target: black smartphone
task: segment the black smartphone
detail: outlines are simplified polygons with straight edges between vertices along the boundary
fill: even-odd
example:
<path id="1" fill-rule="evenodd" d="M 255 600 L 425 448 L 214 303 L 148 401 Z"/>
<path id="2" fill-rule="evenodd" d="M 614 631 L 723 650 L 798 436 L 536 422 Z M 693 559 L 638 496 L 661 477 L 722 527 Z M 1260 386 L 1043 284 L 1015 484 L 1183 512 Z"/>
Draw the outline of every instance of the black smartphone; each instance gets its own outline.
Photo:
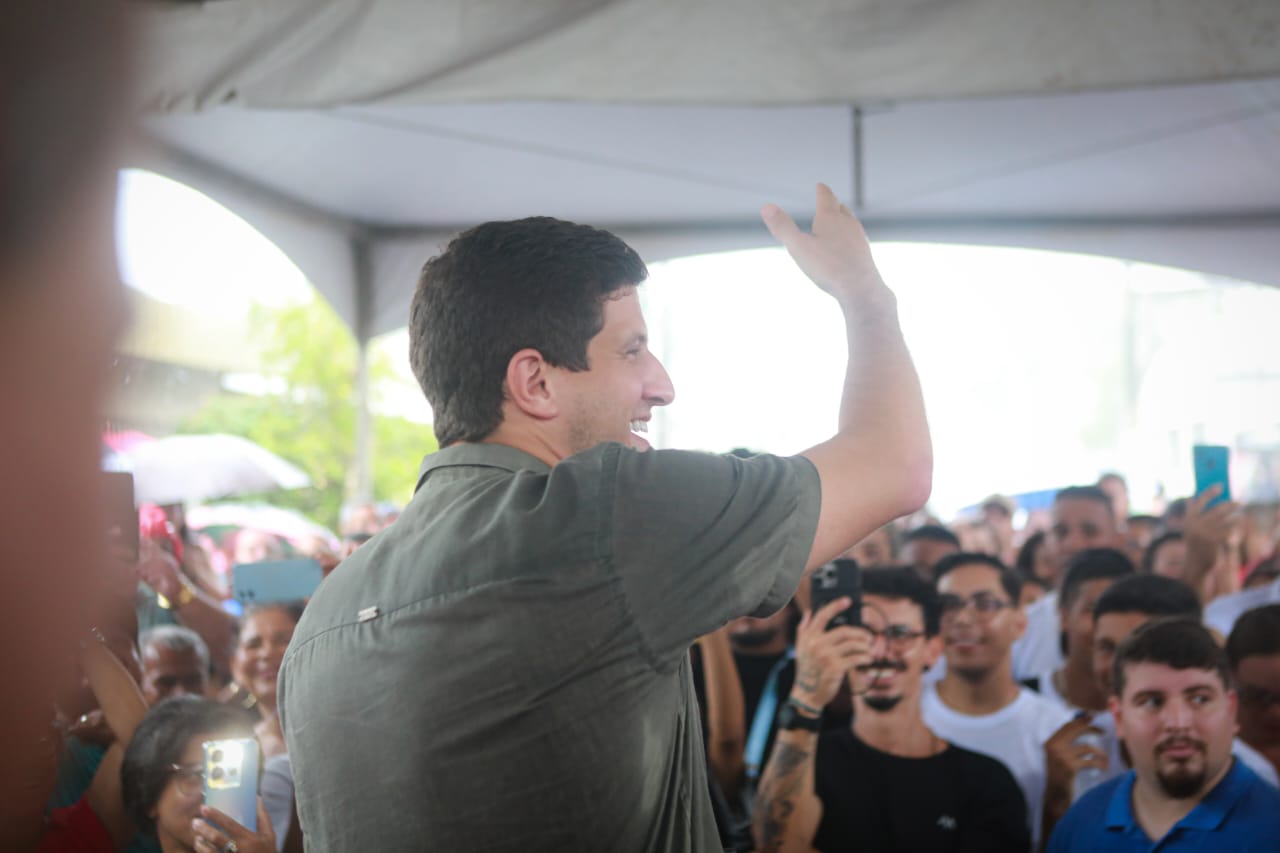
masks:
<path id="1" fill-rule="evenodd" d="M 125 546 L 133 560 L 138 560 L 140 534 L 138 513 L 135 505 L 134 480 L 132 472 L 102 472 L 104 496 L 107 515 L 107 532 L 109 541 L 119 542 Z"/>
<path id="2" fill-rule="evenodd" d="M 848 558 L 838 558 L 832 562 L 816 570 L 811 577 L 811 598 L 812 610 L 816 611 L 838 598 L 847 597 L 852 601 L 849 607 L 837 614 L 828 624 L 827 630 L 841 626 L 860 626 L 862 606 L 861 571 L 855 560 Z"/>

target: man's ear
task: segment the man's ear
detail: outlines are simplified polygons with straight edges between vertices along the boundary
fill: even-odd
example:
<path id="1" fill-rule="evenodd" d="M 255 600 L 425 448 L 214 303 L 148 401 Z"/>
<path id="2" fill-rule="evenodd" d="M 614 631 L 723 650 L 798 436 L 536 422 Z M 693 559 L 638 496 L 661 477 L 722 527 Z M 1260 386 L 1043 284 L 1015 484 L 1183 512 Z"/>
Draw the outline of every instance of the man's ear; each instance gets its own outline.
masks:
<path id="1" fill-rule="evenodd" d="M 1117 737 L 1122 737 L 1123 713 L 1121 700 L 1117 697 L 1112 695 L 1107 697 L 1107 706 L 1112 716 L 1117 734 Z"/>
<path id="2" fill-rule="evenodd" d="M 537 349 L 525 348 L 514 354 L 509 361 L 506 373 L 505 389 L 507 399 L 522 412 L 528 416 L 540 420 L 549 420 L 559 413 L 553 390 L 549 381 L 550 367 Z"/>

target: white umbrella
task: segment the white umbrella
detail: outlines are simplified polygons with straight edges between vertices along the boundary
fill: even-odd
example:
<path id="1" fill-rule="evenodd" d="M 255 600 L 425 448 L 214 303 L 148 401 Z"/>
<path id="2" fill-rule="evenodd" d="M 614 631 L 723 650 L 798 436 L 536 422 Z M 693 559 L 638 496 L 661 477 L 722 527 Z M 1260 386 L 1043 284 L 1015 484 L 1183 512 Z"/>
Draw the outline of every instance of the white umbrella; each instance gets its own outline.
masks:
<path id="1" fill-rule="evenodd" d="M 311 537 L 319 537 L 335 549 L 340 545 L 337 536 L 327 528 L 315 522 L 295 510 L 259 503 L 221 503 L 213 505 L 199 506 L 188 508 L 185 513 L 186 524 L 193 529 L 200 530 L 211 527 L 233 527 L 255 529 L 278 535 L 296 542 Z"/>
<path id="2" fill-rule="evenodd" d="M 138 444 L 122 455 L 126 457 L 134 475 L 136 500 L 140 503 L 171 504 L 176 503 L 197 503 L 235 495 L 306 487 L 312 484 L 304 471 L 248 439 L 226 434 L 204 434 L 200 435 L 178 435 Z"/>

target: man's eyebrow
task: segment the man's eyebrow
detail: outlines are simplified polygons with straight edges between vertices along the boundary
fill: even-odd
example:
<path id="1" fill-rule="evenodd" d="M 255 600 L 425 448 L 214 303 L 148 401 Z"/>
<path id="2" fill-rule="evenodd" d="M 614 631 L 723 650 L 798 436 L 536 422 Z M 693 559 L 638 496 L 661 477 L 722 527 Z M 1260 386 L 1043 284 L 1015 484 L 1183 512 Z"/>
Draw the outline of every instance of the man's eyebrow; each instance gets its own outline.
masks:
<path id="1" fill-rule="evenodd" d="M 1138 701 L 1142 699 L 1155 697 L 1156 698 L 1162 698 L 1166 695 L 1166 691 L 1152 688 L 1135 692 L 1133 696 L 1133 701 Z"/>
<path id="2" fill-rule="evenodd" d="M 628 347 L 635 345 L 647 346 L 649 339 L 647 333 L 643 332 L 639 332 L 631 335 L 625 339 L 623 346 Z"/>

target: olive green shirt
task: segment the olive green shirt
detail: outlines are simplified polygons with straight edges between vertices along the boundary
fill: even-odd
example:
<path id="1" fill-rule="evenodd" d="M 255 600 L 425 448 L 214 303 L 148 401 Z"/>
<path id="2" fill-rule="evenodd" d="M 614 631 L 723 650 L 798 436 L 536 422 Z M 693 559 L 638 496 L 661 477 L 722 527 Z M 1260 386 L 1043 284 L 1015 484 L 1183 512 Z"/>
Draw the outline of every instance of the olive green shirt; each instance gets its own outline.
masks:
<path id="1" fill-rule="evenodd" d="M 806 459 L 760 456 L 748 459 L 678 451 L 640 452 L 609 442 L 550 467 L 509 445 L 458 444 L 426 458 L 415 497 L 395 524 L 363 546 L 321 585 L 298 626 L 279 675 L 280 710 L 296 783 L 297 803 L 309 850 L 338 851 L 696 851 L 721 850 L 707 792 L 705 757 L 687 653 L 692 641 L 741 615 L 774 613 L 790 599 L 803 571 L 817 526 L 820 492 L 817 471 Z"/>

